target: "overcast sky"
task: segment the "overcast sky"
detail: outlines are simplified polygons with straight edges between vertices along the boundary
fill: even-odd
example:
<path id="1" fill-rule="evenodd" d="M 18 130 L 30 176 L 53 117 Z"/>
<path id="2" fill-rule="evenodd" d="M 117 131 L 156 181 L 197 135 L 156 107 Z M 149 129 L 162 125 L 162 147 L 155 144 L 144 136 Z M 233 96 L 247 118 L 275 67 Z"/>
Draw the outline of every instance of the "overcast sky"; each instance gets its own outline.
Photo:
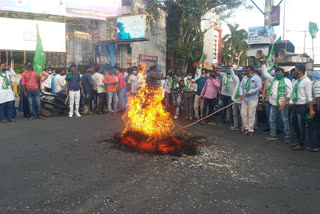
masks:
<path id="1" fill-rule="evenodd" d="M 295 45 L 296 49 L 295 53 L 303 53 L 304 49 L 304 32 L 292 32 L 287 30 L 296 30 L 301 31 L 308 30 L 308 25 L 310 21 L 317 23 L 319 29 L 320 27 L 320 0 L 285 0 L 280 5 L 281 9 L 280 16 L 281 14 L 280 26 L 275 27 L 275 31 L 277 39 L 280 35 L 283 40 L 283 31 L 284 3 L 285 5 L 285 28 L 286 30 L 284 38 L 285 40 L 289 40 Z M 236 23 L 240 24 L 240 28 L 248 30 L 248 27 L 263 26 L 264 24 L 264 17 L 260 11 L 248 0 L 248 4 L 253 6 L 252 10 L 248 10 L 244 8 L 240 8 L 234 12 L 234 14 L 222 24 L 223 30 L 223 34 L 230 33 L 226 24 L 227 23 L 235 24 Z M 320 31 L 319 31 L 315 40 L 314 38 L 315 63 L 320 64 Z M 306 37 L 306 51 L 308 55 L 312 57 L 312 40 L 308 31 Z M 253 0 L 264 12 L 264 4 L 265 0 Z M 277 5 L 281 0 L 274 0 L 274 4 Z"/>

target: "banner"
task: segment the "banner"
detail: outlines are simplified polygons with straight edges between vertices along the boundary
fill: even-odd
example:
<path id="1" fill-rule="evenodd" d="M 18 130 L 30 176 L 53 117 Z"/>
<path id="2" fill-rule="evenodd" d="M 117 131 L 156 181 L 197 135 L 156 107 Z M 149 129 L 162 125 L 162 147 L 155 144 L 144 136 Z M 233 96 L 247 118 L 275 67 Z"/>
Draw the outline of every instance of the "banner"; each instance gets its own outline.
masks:
<path id="1" fill-rule="evenodd" d="M 260 27 L 250 27 L 248 31 L 248 44 L 269 44 L 273 43 L 274 33 L 274 28 L 272 27 L 267 27 L 264 26 Z"/>
<path id="2" fill-rule="evenodd" d="M 87 1 L 81 0 L 2 0 L 0 3 L 0 10 L 9 11 L 24 12 L 29 13 L 48 14 L 52 15 L 74 17 L 94 19 L 104 20 L 108 17 L 112 17 L 121 15 L 122 4 L 122 0 L 91 0 Z"/>
<path id="3" fill-rule="evenodd" d="M 120 40 L 126 40 L 141 39 L 145 39 L 146 35 L 146 15 L 142 15 L 126 16 L 117 18 L 117 39 Z"/>
<path id="4" fill-rule="evenodd" d="M 20 19 L 0 18 L 0 25 L 2 29 L 7 29 L 7 33 L 1 33 L 0 36 L 0 50 L 18 50 L 35 51 L 36 44 L 37 40 L 37 25 L 38 25 L 44 51 L 49 52 L 66 52 L 66 34 L 65 23 L 50 22 L 42 21 L 36 21 Z"/>

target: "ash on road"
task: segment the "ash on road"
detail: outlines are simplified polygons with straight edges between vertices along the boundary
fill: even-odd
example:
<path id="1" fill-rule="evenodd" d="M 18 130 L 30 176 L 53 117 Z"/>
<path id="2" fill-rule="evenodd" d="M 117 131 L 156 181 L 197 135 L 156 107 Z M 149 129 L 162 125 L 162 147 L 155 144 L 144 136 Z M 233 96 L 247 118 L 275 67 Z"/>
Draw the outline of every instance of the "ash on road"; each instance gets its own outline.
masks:
<path id="1" fill-rule="evenodd" d="M 209 142 L 201 145 L 199 155 L 180 157 L 137 153 L 123 150 L 103 140 L 110 138 L 116 133 L 120 132 L 123 127 L 120 113 L 109 116 L 95 115 L 79 118 L 56 117 L 32 121 L 18 118 L 18 122 L 0 126 L 0 184 L 0 213 L 224 213 L 320 213 L 320 174 L 319 153 L 289 151 L 289 146 L 281 143 L 264 142 L 263 133 L 258 133 L 252 137 L 242 136 L 238 133 L 229 131 L 227 127 L 220 127 L 195 125 L 188 131 L 195 136 L 206 136 Z M 184 125 L 185 121 L 179 121 Z"/>

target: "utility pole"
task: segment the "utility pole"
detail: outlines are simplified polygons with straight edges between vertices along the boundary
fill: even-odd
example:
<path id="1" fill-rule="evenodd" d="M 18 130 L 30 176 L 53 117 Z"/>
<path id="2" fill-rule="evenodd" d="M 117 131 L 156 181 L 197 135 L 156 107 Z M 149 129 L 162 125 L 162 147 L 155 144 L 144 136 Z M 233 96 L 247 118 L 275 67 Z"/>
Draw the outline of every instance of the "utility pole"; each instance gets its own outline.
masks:
<path id="1" fill-rule="evenodd" d="M 265 6 L 264 21 L 264 26 L 269 27 L 271 24 L 271 15 L 273 3 L 273 0 L 265 0 Z"/>

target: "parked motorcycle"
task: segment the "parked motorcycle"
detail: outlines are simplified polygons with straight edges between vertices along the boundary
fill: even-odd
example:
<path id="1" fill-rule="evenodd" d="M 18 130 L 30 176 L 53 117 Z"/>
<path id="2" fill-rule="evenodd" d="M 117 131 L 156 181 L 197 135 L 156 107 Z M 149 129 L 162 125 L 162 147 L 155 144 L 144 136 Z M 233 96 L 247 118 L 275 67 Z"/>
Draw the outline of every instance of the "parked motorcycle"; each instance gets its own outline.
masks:
<path id="1" fill-rule="evenodd" d="M 48 117 L 52 116 L 55 113 L 62 113 L 66 114 L 69 113 L 69 97 L 68 97 L 63 93 L 54 93 L 42 91 L 41 96 L 41 101 L 42 105 L 41 112 L 43 116 Z M 81 115 L 85 115 L 89 113 L 90 108 L 89 104 L 84 100 L 83 96 L 81 96 L 80 101 L 79 112 Z"/>

